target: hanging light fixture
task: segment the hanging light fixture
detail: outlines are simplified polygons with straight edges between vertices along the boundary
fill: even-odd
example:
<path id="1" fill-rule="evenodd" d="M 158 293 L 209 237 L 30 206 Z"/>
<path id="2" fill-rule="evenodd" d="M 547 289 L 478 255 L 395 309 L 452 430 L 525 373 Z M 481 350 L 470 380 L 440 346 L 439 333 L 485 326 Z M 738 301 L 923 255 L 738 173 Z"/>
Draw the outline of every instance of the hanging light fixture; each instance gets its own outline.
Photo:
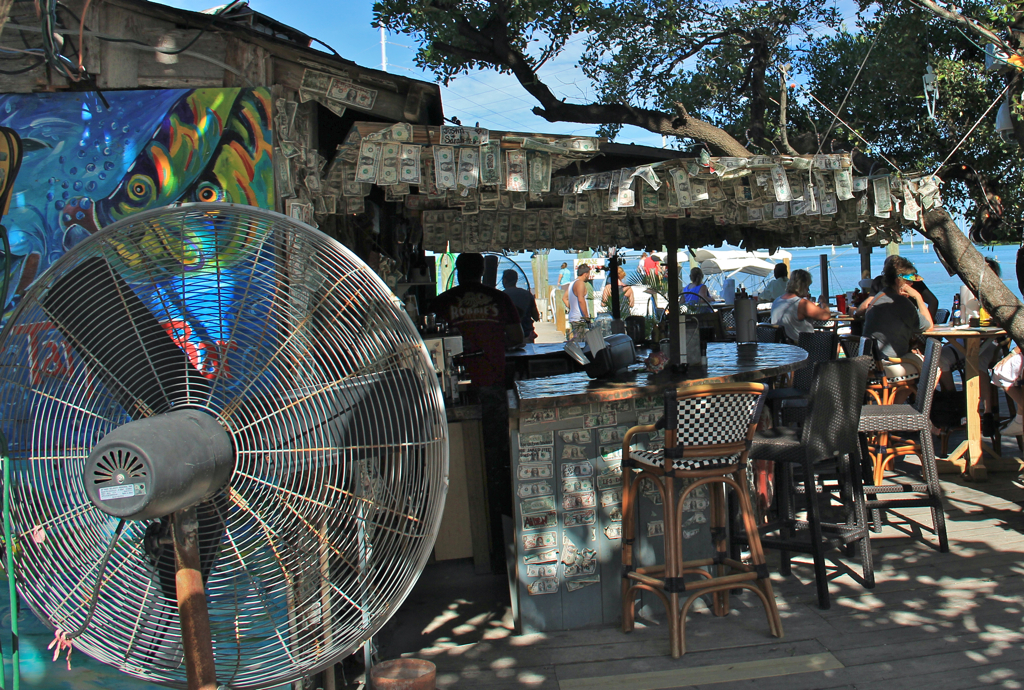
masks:
<path id="1" fill-rule="evenodd" d="M 937 76 L 934 72 L 932 66 L 928 65 L 925 73 L 922 78 L 926 106 L 928 111 L 929 117 L 934 120 L 935 118 L 935 112 L 939 90 L 938 92 Z"/>

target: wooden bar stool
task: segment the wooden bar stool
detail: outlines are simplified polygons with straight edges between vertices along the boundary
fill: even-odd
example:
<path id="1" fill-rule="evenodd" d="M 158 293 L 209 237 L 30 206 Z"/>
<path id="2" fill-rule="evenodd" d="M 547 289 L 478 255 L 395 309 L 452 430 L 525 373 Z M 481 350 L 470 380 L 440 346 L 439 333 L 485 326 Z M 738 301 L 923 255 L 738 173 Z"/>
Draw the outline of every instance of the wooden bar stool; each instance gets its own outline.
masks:
<path id="1" fill-rule="evenodd" d="M 623 439 L 622 631 L 633 630 L 635 597 L 641 589 L 655 593 L 665 606 L 668 616 L 671 655 L 676 659 L 685 653 L 685 619 L 690 606 L 700 595 L 712 594 L 714 615 L 723 617 L 729 613 L 729 589 L 744 588 L 755 591 L 765 608 L 770 631 L 777 638 L 783 634 L 747 486 L 746 459 L 764 401 L 764 384 L 751 383 L 701 386 L 665 392 L 665 415 L 656 424 L 632 427 Z M 664 514 L 664 564 L 642 566 L 633 563 L 633 545 L 637 536 L 636 501 L 641 478 L 651 478 L 661 495 Z M 710 526 L 716 554 L 711 558 L 685 560 L 683 553 L 681 507 L 694 490 L 707 484 L 710 495 Z M 752 566 L 728 557 L 726 487 L 734 489 L 746 531 L 752 537 L 749 544 Z M 635 433 L 651 433 L 665 428 L 665 448 L 657 451 L 630 450 L 630 444 Z M 690 482 L 677 499 L 677 480 Z"/>

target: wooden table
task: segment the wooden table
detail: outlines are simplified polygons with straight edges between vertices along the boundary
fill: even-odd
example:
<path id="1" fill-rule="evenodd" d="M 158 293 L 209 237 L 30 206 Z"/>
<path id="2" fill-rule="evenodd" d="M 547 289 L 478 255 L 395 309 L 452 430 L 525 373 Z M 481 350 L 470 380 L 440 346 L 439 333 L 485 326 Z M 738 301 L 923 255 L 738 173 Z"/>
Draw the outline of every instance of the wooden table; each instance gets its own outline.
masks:
<path id="1" fill-rule="evenodd" d="M 1005 336 L 1007 332 L 997 327 L 973 328 L 947 327 L 942 326 L 925 332 L 925 336 L 945 339 L 963 356 L 965 364 L 964 383 L 967 400 L 967 438 L 945 458 L 937 461 L 939 472 L 960 472 L 977 481 L 986 481 L 988 470 L 999 471 L 1018 471 L 1020 462 L 1016 459 L 1005 458 L 983 440 L 981 432 L 978 358 L 981 346 L 985 341 Z M 993 457 L 986 465 L 984 456 L 986 452 Z"/>

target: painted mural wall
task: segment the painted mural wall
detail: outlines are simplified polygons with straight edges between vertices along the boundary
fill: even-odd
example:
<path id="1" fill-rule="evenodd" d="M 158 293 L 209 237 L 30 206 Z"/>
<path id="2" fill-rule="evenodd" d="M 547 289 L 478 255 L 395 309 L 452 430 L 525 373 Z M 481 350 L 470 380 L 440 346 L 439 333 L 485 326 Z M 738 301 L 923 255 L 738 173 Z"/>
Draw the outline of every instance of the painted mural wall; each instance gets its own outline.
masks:
<path id="1" fill-rule="evenodd" d="M 179 202 L 231 202 L 271 209 L 275 208 L 271 99 L 268 89 L 182 89 L 105 92 L 106 105 L 96 92 L 0 95 L 0 124 L 15 129 L 22 138 L 25 152 L 9 214 L 3 220 L 9 231 L 13 264 L 11 287 L 1 301 L 6 316 L 35 279 L 77 242 L 110 224 L 133 213 Z"/>

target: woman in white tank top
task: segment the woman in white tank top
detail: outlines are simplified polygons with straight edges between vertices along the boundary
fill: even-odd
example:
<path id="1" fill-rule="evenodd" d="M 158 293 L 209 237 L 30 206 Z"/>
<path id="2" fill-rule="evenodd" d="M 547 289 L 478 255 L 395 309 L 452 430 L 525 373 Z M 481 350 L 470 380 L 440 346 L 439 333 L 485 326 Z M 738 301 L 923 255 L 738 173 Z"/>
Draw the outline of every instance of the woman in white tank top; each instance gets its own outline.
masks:
<path id="1" fill-rule="evenodd" d="M 802 269 L 797 269 L 791 273 L 785 293 L 773 302 L 771 313 L 771 323 L 784 327 L 787 337 L 794 343 L 798 343 L 800 333 L 815 331 L 811 320 L 826 320 L 832 317 L 829 310 L 821 307 L 809 299 L 809 288 L 812 282 L 811 273 Z"/>

